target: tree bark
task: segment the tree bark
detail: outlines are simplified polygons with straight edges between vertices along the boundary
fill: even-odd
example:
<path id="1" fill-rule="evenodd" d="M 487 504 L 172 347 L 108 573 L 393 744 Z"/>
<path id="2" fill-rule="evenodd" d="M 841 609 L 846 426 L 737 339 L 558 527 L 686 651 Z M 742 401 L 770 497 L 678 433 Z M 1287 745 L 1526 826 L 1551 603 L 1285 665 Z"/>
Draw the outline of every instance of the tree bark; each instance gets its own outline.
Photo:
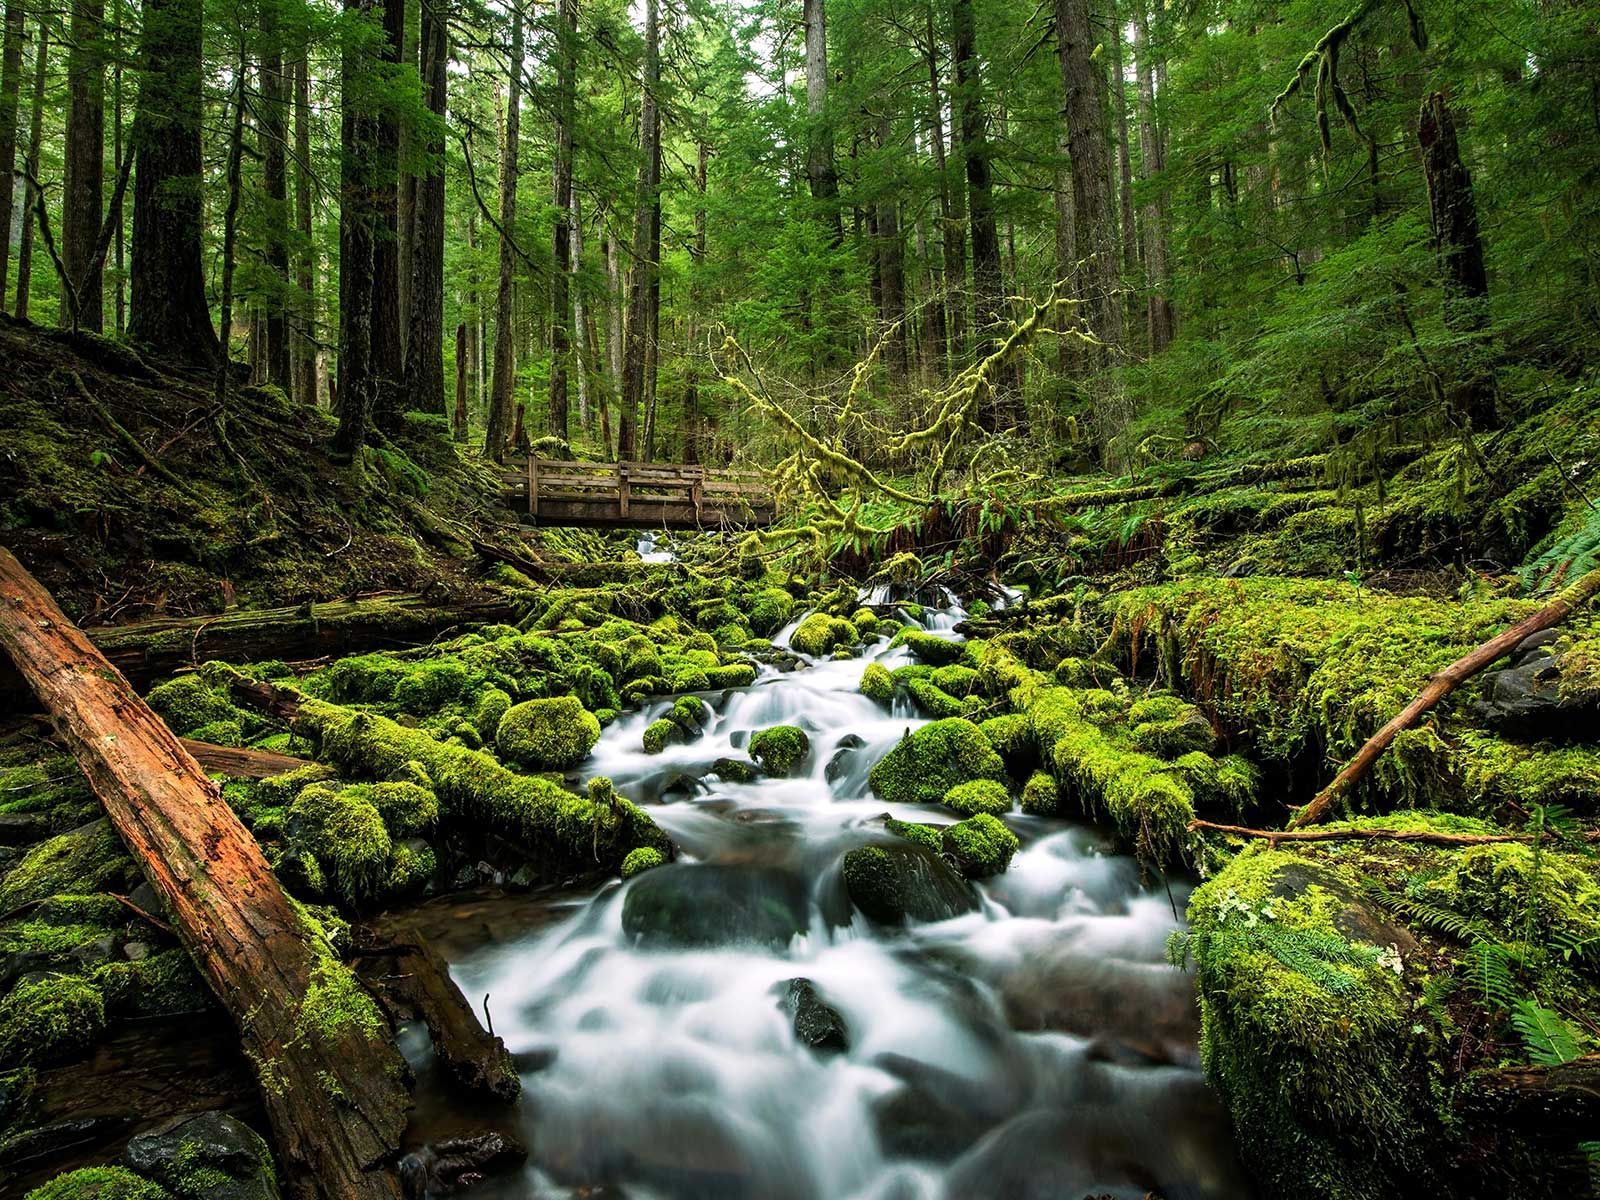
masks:
<path id="1" fill-rule="evenodd" d="M 409 1104 L 404 1063 L 390 1041 L 389 1031 L 348 972 L 281 889 L 257 844 L 190 754 L 7 550 L 0 549 L 0 642 L 54 718 L 65 741 L 143 873 L 172 913 L 176 931 L 208 985 L 237 1025 L 246 1057 L 253 1063 L 291 1196 L 386 1200 L 400 1195 L 397 1178 L 386 1167 L 398 1150 Z"/>
<path id="2" fill-rule="evenodd" d="M 588 342 L 588 321 L 582 288 L 579 282 L 583 249 L 583 232 L 580 194 L 575 188 L 572 192 L 569 220 L 570 230 L 570 269 L 573 281 L 573 323 L 576 341 L 574 350 L 578 395 L 579 427 L 586 435 L 593 432 L 593 424 L 590 393 L 590 372 L 594 361 Z"/>
<path id="3" fill-rule="evenodd" d="M 258 128 L 266 193 L 265 218 L 265 260 L 273 281 L 265 300 L 263 355 L 266 381 L 289 395 L 292 389 L 288 320 L 286 309 L 291 283 L 289 269 L 289 227 L 290 213 L 287 186 L 287 155 L 289 91 L 284 72 L 283 39 L 277 4 L 269 2 L 260 8 L 263 54 L 260 71 L 262 109 Z"/>
<path id="4" fill-rule="evenodd" d="M 1168 294 L 1168 252 L 1165 207 L 1160 201 L 1147 201 L 1144 207 L 1143 224 L 1145 271 L 1148 290 L 1147 313 L 1151 353 L 1158 353 L 1171 343 L 1175 331 L 1173 309 Z M 1141 158 L 1141 177 L 1147 184 L 1165 171 L 1164 154 L 1156 120 L 1154 74 L 1151 58 L 1146 0 L 1135 0 L 1137 13 L 1134 46 L 1138 84 L 1138 99 Z"/>
<path id="5" fill-rule="evenodd" d="M 1488 283 L 1471 179 L 1460 153 L 1453 116 L 1443 96 L 1435 91 L 1422 103 L 1418 131 L 1436 241 L 1442 254 L 1449 282 L 1460 296 L 1478 298 L 1488 295 Z"/>
<path id="6" fill-rule="evenodd" d="M 409 327 L 405 349 L 404 391 L 409 408 L 419 412 L 446 413 L 443 357 L 445 217 L 446 202 L 444 125 L 447 103 L 448 17 L 443 0 L 421 0 L 420 60 L 424 97 L 429 111 L 437 116 L 440 124 L 426 145 L 427 169 L 415 182 L 414 219 L 409 261 L 401 264 L 410 277 L 407 306 Z M 464 435 L 464 419 L 457 435 Z M 458 395 L 458 405 L 463 405 L 464 395 Z"/>
<path id="7" fill-rule="evenodd" d="M 29 173 L 34 178 L 38 177 L 42 135 L 42 115 L 48 59 L 48 28 L 40 21 L 35 50 L 33 88 L 31 100 L 29 145 L 26 159 Z M 28 316 L 31 281 L 32 244 L 34 223 L 27 215 L 33 211 L 36 199 L 32 183 L 25 185 L 25 203 L 18 257 L 16 301 L 13 311 L 18 318 L 24 319 Z"/>
<path id="8" fill-rule="evenodd" d="M 499 187 L 499 269 L 496 302 L 494 359 L 484 452 L 497 462 L 503 461 L 511 432 L 516 355 L 514 337 L 514 288 L 515 254 L 511 236 L 516 216 L 516 193 L 524 39 L 523 15 L 520 6 L 514 5 L 507 105 Z"/>
<path id="9" fill-rule="evenodd" d="M 1054 219 L 1054 240 L 1056 283 L 1064 296 L 1077 294 L 1077 252 L 1074 196 L 1069 143 L 1064 127 L 1059 131 L 1057 144 L 1058 164 L 1055 169 L 1053 191 Z M 1059 337 L 1058 342 L 1058 369 L 1064 376 L 1072 373 L 1078 351 L 1078 341 L 1068 337 Z M 1078 316 L 1071 306 L 1064 305 L 1057 311 L 1056 330 L 1064 334 L 1078 323 Z"/>
<path id="10" fill-rule="evenodd" d="M 1129 127 L 1126 98 L 1124 51 L 1122 35 L 1123 15 L 1117 11 L 1114 1 L 1111 16 L 1112 49 L 1112 84 L 1110 97 L 1116 119 L 1119 216 L 1121 233 L 1122 267 L 1127 278 L 1134 278 L 1138 272 L 1139 242 L 1132 199 L 1132 176 Z"/>
<path id="11" fill-rule="evenodd" d="M 349 457 L 367 443 L 378 385 L 373 373 L 374 269 L 374 243 L 379 217 L 374 190 L 377 165 L 368 160 L 375 156 L 376 120 L 370 111 L 372 79 L 363 48 L 347 41 L 341 60 L 341 160 L 338 381 L 335 400 L 339 421 L 334 450 Z M 368 20 L 375 0 L 344 0 L 345 11 Z"/>
<path id="12" fill-rule="evenodd" d="M 1119 345 L 1122 339 L 1121 303 L 1118 297 L 1118 266 L 1115 243 L 1116 217 L 1111 195 L 1111 174 L 1105 120 L 1105 76 L 1093 53 L 1097 43 L 1090 19 L 1088 0 L 1055 0 L 1057 50 L 1065 98 L 1064 114 L 1069 143 L 1074 186 L 1077 254 L 1083 259 L 1080 296 L 1085 302 L 1090 330 L 1110 349 Z"/>
<path id="13" fill-rule="evenodd" d="M 682 462 L 693 464 L 700 462 L 699 362 L 697 351 L 699 336 L 699 311 L 702 300 L 701 274 L 704 269 L 708 244 L 705 200 L 708 178 L 709 147 L 705 140 L 698 141 L 696 175 L 697 200 L 694 215 L 694 240 L 691 250 L 692 265 L 689 286 L 689 305 L 682 441 Z"/>
<path id="14" fill-rule="evenodd" d="M 572 344 L 572 239 L 571 212 L 573 198 L 574 124 L 576 117 L 576 61 L 578 49 L 578 23 L 577 0 L 559 0 L 557 15 L 557 93 L 554 138 L 553 182 L 555 219 L 552 234 L 554 265 L 551 293 L 551 364 L 549 380 L 548 430 L 551 435 L 565 441 L 569 436 L 569 372 Z"/>
<path id="15" fill-rule="evenodd" d="M 202 17 L 200 0 L 145 0 L 141 52 L 143 72 L 132 140 L 135 169 L 128 339 L 174 361 L 210 365 L 218 358 L 219 344 L 211 319 L 202 269 Z"/>
<path id="16" fill-rule="evenodd" d="M 1600 568 L 1595 568 L 1566 587 L 1550 603 L 1431 677 L 1427 687 L 1404 709 L 1372 736 L 1326 788 L 1296 814 L 1289 827 L 1296 829 L 1322 821 L 1337 800 L 1362 780 L 1399 734 L 1413 724 L 1468 679 L 1509 652 L 1526 637 L 1557 624 L 1600 591 Z"/>
<path id="17" fill-rule="evenodd" d="M 929 304 L 930 339 L 935 343 L 937 369 L 941 375 L 947 371 L 952 353 L 948 308 L 952 276 L 952 249 L 950 240 L 952 220 L 949 182 L 947 177 L 941 92 L 939 80 L 939 43 L 933 26 L 933 8 L 930 3 L 925 12 L 925 57 L 929 86 L 927 113 L 928 136 L 938 187 L 939 231 L 944 260 L 932 271 L 933 291 Z"/>
<path id="18" fill-rule="evenodd" d="M 886 328 L 892 328 L 886 358 L 893 378 L 904 381 L 909 372 L 906 320 L 906 297 L 903 238 L 900 231 L 897 188 L 888 188 L 877 200 L 876 246 L 882 284 L 880 317 Z M 890 120 L 886 114 L 880 120 L 877 132 L 878 145 L 881 152 L 902 149 L 892 144 Z"/>
<path id="19" fill-rule="evenodd" d="M 0 312 L 6 311 L 13 212 L 15 205 L 15 171 L 20 103 L 24 30 L 24 10 L 21 0 L 7 0 L 0 43 Z"/>
<path id="20" fill-rule="evenodd" d="M 972 272 L 976 321 L 980 333 L 975 356 L 979 361 L 993 351 L 1001 314 L 1002 286 L 1000 247 L 993 200 L 988 136 L 977 50 L 973 0 L 954 0 L 952 10 L 953 57 L 956 81 L 955 102 L 964 155 L 972 255 Z M 978 420 L 990 432 L 1009 424 L 1003 392 L 1015 376 L 1004 369 Z"/>
<path id="21" fill-rule="evenodd" d="M 635 438 L 641 403 L 646 399 L 646 359 L 652 327 L 651 296 L 658 266 L 659 216 L 660 127 L 656 95 L 660 84 L 658 0 L 645 0 L 646 22 L 640 118 L 640 161 L 637 176 L 632 270 L 623 368 L 621 410 L 617 452 L 619 460 L 632 460 L 639 451 Z"/>
<path id="22" fill-rule="evenodd" d="M 379 428 L 386 432 L 398 430 L 403 407 L 401 388 L 405 363 L 400 306 L 400 280 L 401 268 L 398 213 L 400 118 L 394 102 L 386 96 L 376 104 L 373 143 L 368 153 L 373 219 L 372 246 L 372 301 L 370 369 L 373 379 L 373 406 Z M 382 9 L 384 35 L 382 60 L 389 65 L 401 63 L 404 48 L 406 0 L 374 0 Z"/>
<path id="23" fill-rule="evenodd" d="M 826 30 L 825 0 L 803 0 L 805 67 L 808 124 L 806 170 L 811 195 L 821 217 L 829 228 L 833 247 L 841 246 L 843 238 L 842 217 L 838 201 L 839 185 L 834 155 L 832 122 L 829 117 L 827 99 L 829 81 Z"/>
<path id="24" fill-rule="evenodd" d="M 62 263 L 77 299 L 75 315 L 66 304 L 62 305 L 60 322 L 98 333 L 103 330 L 102 271 L 93 263 L 103 217 L 104 93 L 104 12 L 102 0 L 73 0 L 71 11 L 71 45 L 68 58 L 69 97 L 65 138 L 66 146 L 61 238 Z"/>
<path id="25" fill-rule="evenodd" d="M 297 260 L 297 281 L 298 287 L 295 349 L 295 397 L 299 402 L 315 406 L 320 403 L 317 367 L 316 275 L 317 271 L 317 251 L 313 237 L 312 174 L 310 162 L 310 141 L 309 46 L 302 40 L 294 66 L 295 109 L 296 219 L 301 245 Z"/>

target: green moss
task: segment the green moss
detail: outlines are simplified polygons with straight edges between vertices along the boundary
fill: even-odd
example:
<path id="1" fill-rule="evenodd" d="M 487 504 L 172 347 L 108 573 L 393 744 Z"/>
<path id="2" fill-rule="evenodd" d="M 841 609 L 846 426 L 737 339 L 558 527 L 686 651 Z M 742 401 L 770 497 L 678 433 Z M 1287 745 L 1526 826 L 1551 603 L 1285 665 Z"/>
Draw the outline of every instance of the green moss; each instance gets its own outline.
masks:
<path id="1" fill-rule="evenodd" d="M 706 670 L 708 689 L 721 689 L 747 687 L 754 682 L 758 673 L 756 667 L 748 663 L 737 662 Z"/>
<path id="2" fill-rule="evenodd" d="M 810 750 L 810 740 L 804 730 L 792 725 L 780 725 L 758 731 L 749 739 L 748 752 L 767 775 L 781 777 L 792 776 L 798 772 Z"/>
<path id="3" fill-rule="evenodd" d="M 989 811 L 981 811 L 943 831 L 943 850 L 967 878 L 987 878 L 1004 872 L 1020 846 L 1020 840 Z M 975 788 L 981 784 L 962 785 Z"/>
<path id="4" fill-rule="evenodd" d="M 976 779 L 1005 780 L 1005 766 L 1000 756 L 977 726 L 962 717 L 936 721 L 906 734 L 898 745 L 873 767 L 868 778 L 875 795 L 892 803 L 939 803 L 953 786 Z"/>
<path id="5" fill-rule="evenodd" d="M 386 897 L 395 898 L 407 898 L 416 896 L 424 892 L 438 869 L 437 857 L 432 849 L 426 845 L 415 846 L 404 844 L 395 844 L 390 857 L 388 879 L 385 886 Z"/>
<path id="6" fill-rule="evenodd" d="M 647 638 L 641 635 L 633 635 L 624 640 L 618 648 L 622 658 L 620 678 L 627 684 L 646 677 L 658 677 L 663 675 L 663 669 L 659 653 L 655 645 Z"/>
<path id="7" fill-rule="evenodd" d="M 1112 736 L 1084 720 L 1067 728 L 1057 740 L 1050 759 L 1058 782 L 1089 813 L 1101 808 L 1110 815 L 1120 834 L 1144 857 L 1166 862 L 1185 842 L 1189 823 L 1194 819 L 1193 795 L 1187 783 L 1161 760 L 1119 744 Z"/>
<path id="8" fill-rule="evenodd" d="M 1070 688 L 1086 688 L 1096 685 L 1095 674 L 1091 663 L 1080 657 L 1068 656 L 1059 660 L 1053 671 L 1053 677 L 1057 683 Z"/>
<path id="9" fill-rule="evenodd" d="M 944 666 L 958 663 L 967 653 L 967 646 L 962 643 L 943 638 L 919 629 L 907 627 L 898 632 L 890 645 L 907 647 L 918 660 L 932 666 Z"/>
<path id="10" fill-rule="evenodd" d="M 119 1166 L 103 1166 L 83 1168 L 59 1175 L 27 1193 L 24 1200 L 170 1200 L 169 1194 L 157 1184 Z"/>
<path id="11" fill-rule="evenodd" d="M 786 590 L 779 588 L 763 588 L 752 595 L 747 621 L 750 629 L 758 636 L 769 637 L 776 633 L 790 620 L 795 604 L 794 599 Z"/>
<path id="12" fill-rule="evenodd" d="M 630 852 L 623 860 L 621 868 L 621 877 L 626 880 L 655 867 L 662 865 L 666 860 L 659 850 L 649 847 L 639 847 Z"/>
<path id="13" fill-rule="evenodd" d="M 371 798 L 372 789 L 365 787 L 337 788 L 328 784 L 314 784 L 302 790 L 288 811 L 287 825 L 298 848 L 315 859 L 328 883 L 344 903 L 357 907 L 380 896 L 388 878 L 392 841 L 382 816 Z"/>
<path id="14" fill-rule="evenodd" d="M 1260 771 L 1249 760 L 1237 755 L 1228 755 L 1218 759 L 1199 750 L 1178 756 L 1172 763 L 1173 770 L 1181 774 L 1190 787 L 1196 808 L 1209 812 L 1230 812 L 1236 817 L 1257 800 L 1260 783 Z"/>
<path id="15" fill-rule="evenodd" d="M 871 662 L 864 669 L 860 685 L 861 693 L 875 702 L 884 705 L 889 705 L 893 700 L 896 688 L 895 681 L 887 669 L 877 662 Z"/>
<path id="16" fill-rule="evenodd" d="M 925 846 L 936 852 L 943 852 L 943 829 L 934 826 L 890 818 L 885 821 L 885 829 L 890 833 Z"/>
<path id="17" fill-rule="evenodd" d="M 172 948 L 136 961 L 115 961 L 97 968 L 91 977 L 103 994 L 107 1011 L 112 1014 L 139 1017 L 170 1016 L 204 1010 L 211 1001 L 211 996 L 184 949 Z"/>
<path id="18" fill-rule="evenodd" d="M 681 696 L 673 705 L 668 714 L 668 718 L 681 730 L 686 737 L 696 737 L 701 733 L 703 723 L 709 711 L 709 707 L 704 700 L 694 696 Z"/>
<path id="19" fill-rule="evenodd" d="M 475 707 L 473 719 L 481 739 L 492 742 L 498 729 L 500 720 L 513 705 L 512 696 L 499 688 L 488 688 L 481 694 Z"/>
<path id="20" fill-rule="evenodd" d="M 1004 714 L 983 720 L 978 727 L 1005 761 L 1009 770 L 1020 775 L 1022 767 L 1034 760 L 1035 750 L 1030 723 L 1024 714 Z"/>
<path id="21" fill-rule="evenodd" d="M 477 681 L 462 661 L 453 657 L 439 657 L 409 666 L 404 675 L 395 685 L 393 696 L 394 703 L 401 711 L 418 715 L 433 713 L 465 696 Z"/>
<path id="22" fill-rule="evenodd" d="M 860 633 L 850 621 L 818 611 L 810 614 L 797 626 L 790 639 L 790 645 L 795 651 L 814 657 L 824 657 L 837 648 L 851 649 L 860 642 Z"/>
<path id="23" fill-rule="evenodd" d="M 181 736 L 190 736 L 193 731 L 218 722 L 233 722 L 242 724 L 246 715 L 230 701 L 224 691 L 213 687 L 199 674 L 193 673 L 178 676 L 153 688 L 147 697 L 147 703 L 173 731 Z"/>
<path id="24" fill-rule="evenodd" d="M 1041 770 L 1033 773 L 1026 782 L 1021 793 L 1020 805 L 1023 812 L 1041 816 L 1053 816 L 1062 815 L 1058 789 L 1055 779 L 1047 772 Z"/>
<path id="25" fill-rule="evenodd" d="M 50 1062 L 76 1056 L 92 1046 L 106 1027 L 105 1002 L 101 992 L 92 982 L 80 976 L 56 974 L 20 981 L 0 1003 L 0 1066 Z"/>
<path id="26" fill-rule="evenodd" d="M 964 815 L 993 814 L 1008 812 L 1011 807 L 1010 796 L 1004 784 L 991 779 L 976 779 L 954 785 L 943 795 L 942 802 L 946 807 Z"/>
<path id="27" fill-rule="evenodd" d="M 0 882 L 0 912 L 7 912 L 59 893 L 83 894 L 105 891 L 124 891 L 126 882 L 134 876 L 134 868 L 109 821 L 103 819 L 34 845 Z"/>
<path id="28" fill-rule="evenodd" d="M 564 768 L 574 765 L 586 756 L 600 736 L 600 724 L 576 697 L 567 696 L 550 699 L 526 701 L 511 708 L 501 719 L 496 735 L 495 749 L 507 762 L 535 768 Z"/>
<path id="29" fill-rule="evenodd" d="M 297 1015 L 297 1025 L 301 1033 L 328 1047 L 336 1046 L 348 1030 L 368 1042 L 384 1041 L 389 1031 L 375 1003 L 348 967 L 330 956 L 321 959 L 314 965 L 311 979 Z"/>
<path id="30" fill-rule="evenodd" d="M 431 789 L 413 782 L 391 781 L 359 786 L 347 791 L 360 791 L 376 808 L 390 834 L 396 838 L 410 837 L 431 830 L 438 821 L 439 807 L 437 797 Z"/>
<path id="31" fill-rule="evenodd" d="M 244 746 L 246 736 L 243 721 L 233 718 L 225 720 L 213 721 L 189 731 L 185 736 L 197 741 L 222 746 Z"/>
<path id="32" fill-rule="evenodd" d="M 667 718 L 661 718 L 651 723 L 643 733 L 642 741 L 645 752 L 651 754 L 659 754 L 670 743 L 681 738 L 681 731 L 673 721 Z"/>
<path id="33" fill-rule="evenodd" d="M 290 804 L 301 789 L 313 783 L 322 782 L 333 778 L 334 772 L 324 764 L 311 764 L 285 774 L 257 781 L 254 785 L 255 804 L 265 807 L 283 807 Z"/>
<path id="34" fill-rule="evenodd" d="M 506 769 L 490 755 L 440 743 L 424 732 L 406 728 L 384 718 L 309 699 L 301 703 L 296 724 L 318 740 L 323 755 L 350 774 L 385 777 L 413 759 L 422 763 L 433 782 L 444 819 L 468 823 L 493 833 L 528 852 L 543 878 L 558 878 L 577 866 L 617 866 L 628 849 L 648 844 L 667 853 L 671 844 L 645 813 L 621 797 L 607 797 L 604 805 L 568 792 L 551 781 Z"/>
<path id="35" fill-rule="evenodd" d="M 945 692 L 928 679 L 912 678 L 907 683 L 907 691 L 919 709 L 933 718 L 944 718 L 964 716 L 968 711 L 962 700 Z"/>
<path id="36" fill-rule="evenodd" d="M 727 782 L 747 784 L 756 782 L 760 776 L 760 771 L 754 763 L 744 760 L 723 757 L 714 761 L 711 766 L 711 772 Z"/>
<path id="37" fill-rule="evenodd" d="M 878 631 L 881 621 L 877 614 L 869 607 L 858 607 L 851 615 L 849 621 L 863 637 L 871 637 Z"/>

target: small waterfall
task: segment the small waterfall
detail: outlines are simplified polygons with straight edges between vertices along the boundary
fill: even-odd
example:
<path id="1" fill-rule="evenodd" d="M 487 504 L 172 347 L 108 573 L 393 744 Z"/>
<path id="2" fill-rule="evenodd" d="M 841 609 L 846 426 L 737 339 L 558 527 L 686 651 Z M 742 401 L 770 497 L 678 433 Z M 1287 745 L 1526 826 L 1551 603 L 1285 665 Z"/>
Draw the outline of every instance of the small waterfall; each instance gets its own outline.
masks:
<path id="1" fill-rule="evenodd" d="M 524 1177 L 491 1181 L 483 1191 L 498 1198 L 613 1194 L 637 1200 L 1017 1200 L 1161 1194 L 1173 1200 L 1246 1197 L 1224 1118 L 1198 1073 L 1190 979 L 1164 962 L 1164 944 L 1186 897 L 1146 886 L 1134 861 L 1111 852 L 1093 828 L 1014 813 L 1006 820 L 1024 844 L 1006 873 L 980 885 L 981 910 L 949 921 L 897 930 L 875 929 L 845 903 L 836 863 L 843 851 L 881 836 L 881 813 L 943 825 L 956 818 L 936 809 L 887 805 L 870 794 L 868 771 L 921 716 L 876 705 L 858 692 L 867 662 L 894 667 L 911 660 L 881 636 L 858 657 L 763 673 L 751 687 L 709 694 L 703 736 L 648 756 L 641 733 L 670 706 L 663 700 L 624 716 L 606 730 L 584 771 L 612 776 L 623 793 L 644 804 L 679 846 L 684 902 L 726 911 L 755 889 L 764 904 L 802 903 L 810 913 L 788 945 L 718 944 L 686 949 L 638 945 L 624 930 L 622 912 L 641 879 L 609 886 L 540 931 L 466 955 L 453 968 L 468 995 L 493 994 L 496 1030 L 528 1067 L 523 1112 L 531 1159 Z M 804 728 L 812 749 L 795 777 L 730 783 L 709 772 L 717 758 L 744 758 L 751 733 L 778 723 Z M 779 999 L 792 979 L 806 978 L 848 1026 L 848 1049 L 824 1057 L 799 1044 Z M 949 638 L 964 612 L 953 597 L 946 607 L 922 609 L 921 627 Z"/>

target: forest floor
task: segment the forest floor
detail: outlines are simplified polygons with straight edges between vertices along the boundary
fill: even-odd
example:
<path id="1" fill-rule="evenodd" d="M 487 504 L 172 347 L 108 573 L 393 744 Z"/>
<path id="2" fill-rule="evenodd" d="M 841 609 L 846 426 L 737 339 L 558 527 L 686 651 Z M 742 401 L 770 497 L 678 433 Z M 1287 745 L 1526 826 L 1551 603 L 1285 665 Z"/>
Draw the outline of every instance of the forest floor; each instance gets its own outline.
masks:
<path id="1" fill-rule="evenodd" d="M 1562 1196 L 1582 1186 L 1595 1114 L 1591 1067 L 1600 1037 L 1600 740 L 1600 621 L 1588 610 L 1517 650 L 1399 739 L 1317 842 L 1208 831 L 1195 821 L 1275 830 L 1440 669 L 1540 606 L 1536 598 L 1593 566 L 1600 524 L 1584 495 L 1600 445 L 1593 406 L 1558 400 L 1470 446 L 1425 446 L 1360 471 L 1338 461 L 1173 464 L 1127 479 L 1047 480 L 1014 495 L 980 488 L 922 511 L 884 506 L 878 532 L 817 562 L 808 537 L 762 549 L 730 538 L 683 539 L 675 563 L 641 563 L 629 538 L 521 529 L 500 501 L 498 474 L 450 441 L 442 419 L 409 417 L 402 434 L 346 464 L 326 456 L 332 422 L 263 388 L 236 387 L 220 426 L 209 382 L 165 375 L 111 344 L 0 323 L 0 428 L 0 539 L 106 647 L 122 623 L 274 610 L 338 602 L 402 592 L 450 620 L 329 645 L 291 628 L 269 653 L 214 650 L 186 626 L 177 660 L 161 657 L 161 629 L 139 638 L 150 704 L 176 733 L 203 743 L 304 759 L 296 771 L 226 780 L 223 793 L 341 955 L 354 955 L 371 919 L 482 884 L 521 892 L 637 875 L 676 853 L 649 815 L 596 778 L 583 795 L 561 783 L 624 712 L 658 705 L 645 750 L 697 740 L 704 701 L 782 671 L 894 643 L 908 660 L 862 673 L 863 695 L 934 719 L 873 768 L 872 794 L 960 825 L 897 824 L 886 843 L 942 847 L 937 870 L 972 875 L 1005 837 L 992 814 L 1094 820 L 1149 872 L 1203 880 L 1171 955 L 1199 979 L 1200 1056 L 1232 1115 L 1242 1160 L 1267 1194 L 1364 1196 L 1424 1185 L 1450 1195 Z M 108 1164 L 186 1199 L 218 1196 L 160 1163 L 204 1144 L 210 1167 L 233 1181 L 260 1176 L 253 1077 L 78 770 L 43 722 L 22 717 L 0 731 L 0 1176 L 35 1184 L 68 1167 Z M 715 770 L 778 778 L 809 750 L 777 731 Z M 962 644 L 921 632 L 915 621 L 944 584 L 967 593 Z M 504 1146 L 475 1142 L 452 1169 L 423 1153 L 432 1182 L 503 1160 Z M 245 1118 L 201 1133 L 164 1124 L 193 1109 Z M 79 1174 L 46 1197 L 78 1200 L 107 1182 Z M 1027 586 L 1026 602 L 1002 607 L 989 578 Z M 142 1133 L 158 1142 L 144 1160 L 125 1148 Z"/>

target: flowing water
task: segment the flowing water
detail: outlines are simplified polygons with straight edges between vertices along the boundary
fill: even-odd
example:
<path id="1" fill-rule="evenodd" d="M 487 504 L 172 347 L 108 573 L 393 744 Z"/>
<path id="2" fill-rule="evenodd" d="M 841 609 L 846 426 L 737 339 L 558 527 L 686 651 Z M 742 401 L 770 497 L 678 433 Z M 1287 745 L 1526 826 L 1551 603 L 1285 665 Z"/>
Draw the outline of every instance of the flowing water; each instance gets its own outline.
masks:
<path id="1" fill-rule="evenodd" d="M 1226 1123 L 1197 1068 L 1190 979 L 1163 962 L 1164 939 L 1179 925 L 1187 888 L 1144 883 L 1134 862 L 1111 851 L 1090 827 L 1012 814 L 1007 821 L 1024 843 L 1007 873 L 982 885 L 979 912 L 898 931 L 875 928 L 849 909 L 837 863 L 847 848 L 885 839 L 866 773 L 919 717 L 907 708 L 888 713 L 856 691 L 865 663 L 907 661 L 882 638 L 860 658 L 765 672 L 752 687 L 713 695 L 704 737 L 651 756 L 641 751 L 641 733 L 667 703 L 626 715 L 605 732 L 584 772 L 608 775 L 672 836 L 687 867 L 671 867 L 698 903 L 717 905 L 719 887 L 765 888 L 775 904 L 801 897 L 810 929 L 781 948 L 745 943 L 684 950 L 639 946 L 622 929 L 624 895 L 649 875 L 568 901 L 541 929 L 460 955 L 453 968 L 468 996 L 492 995 L 494 1024 L 525 1069 L 519 1131 L 532 1152 L 526 1172 L 488 1185 L 495 1197 L 611 1196 L 648 1200 L 934 1200 L 1138 1197 L 1155 1190 L 1169 1199 L 1245 1196 Z M 813 748 L 802 776 L 738 785 L 707 771 L 718 756 L 741 756 L 750 732 L 781 722 L 806 728 Z M 806 978 L 848 1026 L 848 1049 L 824 1055 L 798 1043 L 780 999 L 791 979 Z M 951 638 L 961 610 L 925 610 L 924 626 Z M 938 823 L 954 818 L 907 807 L 893 815 Z"/>

